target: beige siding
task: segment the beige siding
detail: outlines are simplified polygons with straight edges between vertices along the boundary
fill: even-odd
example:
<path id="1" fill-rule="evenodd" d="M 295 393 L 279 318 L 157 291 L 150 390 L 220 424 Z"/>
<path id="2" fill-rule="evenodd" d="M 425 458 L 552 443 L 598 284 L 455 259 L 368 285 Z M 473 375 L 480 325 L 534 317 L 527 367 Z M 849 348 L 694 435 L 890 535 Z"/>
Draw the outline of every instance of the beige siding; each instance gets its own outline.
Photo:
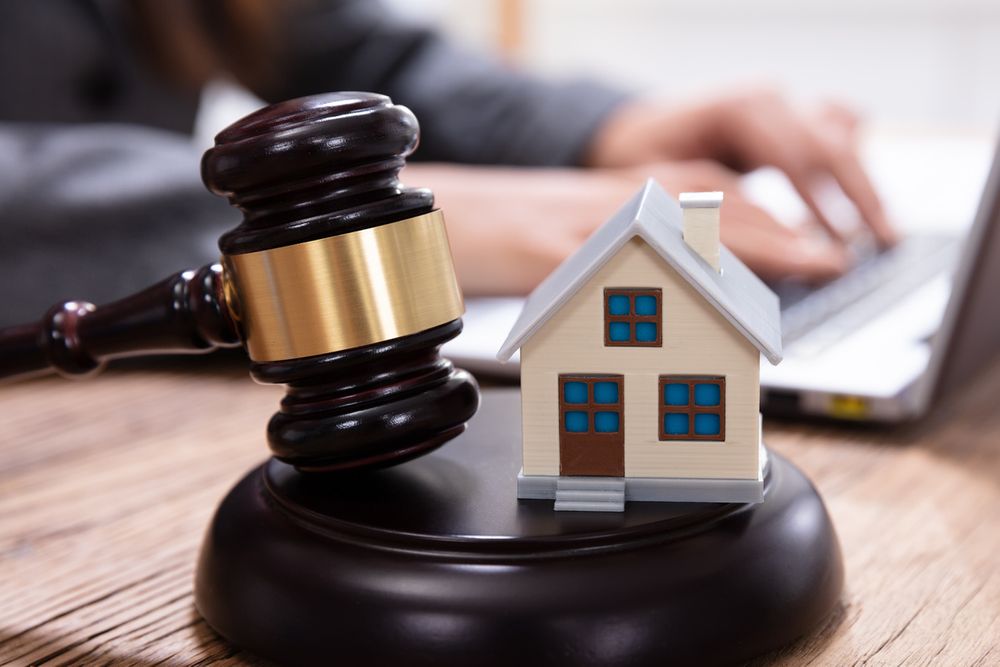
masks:
<path id="1" fill-rule="evenodd" d="M 625 475 L 640 477 L 683 477 L 756 478 L 758 471 L 759 352 L 641 239 L 634 238 L 528 341 L 521 350 L 524 435 L 523 450 L 524 473 L 530 475 L 557 475 L 559 471 L 558 423 L 558 374 L 563 373 L 615 373 L 624 375 Z M 676 373 L 726 376 L 726 442 L 662 442 L 658 440 L 658 375 Z M 660 287 L 663 291 L 663 348 L 604 347 L 603 342 L 603 289 L 607 287 Z"/>

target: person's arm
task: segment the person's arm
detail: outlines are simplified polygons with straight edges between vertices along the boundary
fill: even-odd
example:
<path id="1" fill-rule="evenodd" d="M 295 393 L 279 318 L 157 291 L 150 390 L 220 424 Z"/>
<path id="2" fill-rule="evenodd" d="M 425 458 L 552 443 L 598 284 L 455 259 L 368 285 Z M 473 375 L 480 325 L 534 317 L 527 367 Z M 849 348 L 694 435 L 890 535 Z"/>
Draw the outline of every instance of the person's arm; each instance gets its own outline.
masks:
<path id="1" fill-rule="evenodd" d="M 403 173 L 406 183 L 430 187 L 446 215 L 457 275 L 464 290 L 471 295 L 523 294 L 529 292 L 651 177 L 675 196 L 684 191 L 724 190 L 722 241 L 762 278 L 775 280 L 791 276 L 818 282 L 841 274 L 850 263 L 845 250 L 822 235 L 811 235 L 786 227 L 741 196 L 737 174 L 710 160 L 646 164 L 637 168 L 603 169 L 519 169 L 502 167 L 417 164 L 407 167 Z"/>
<path id="2" fill-rule="evenodd" d="M 312 0 L 287 5 L 273 31 L 271 75 L 244 79 L 257 94 L 272 102 L 330 90 L 366 90 L 388 94 L 394 102 L 410 107 L 421 121 L 421 144 L 413 160 L 487 164 L 547 166 L 579 166 L 591 140 L 610 113 L 626 99 L 624 92 L 590 81 L 546 81 L 509 67 L 498 60 L 459 47 L 431 29 L 404 21 L 376 0 Z"/>
<path id="3" fill-rule="evenodd" d="M 571 251 L 649 175 L 660 176 L 669 191 L 725 189 L 729 213 L 723 232 L 726 243 L 762 275 L 773 278 L 792 276 L 821 281 L 842 272 L 849 262 L 845 248 L 837 242 L 786 229 L 740 196 L 737 172 L 771 164 L 786 172 L 822 223 L 834 230 L 811 194 L 814 180 L 835 178 L 884 244 L 893 238 L 851 142 L 848 123 L 803 115 L 773 94 L 730 95 L 703 104 L 684 106 L 649 103 L 593 84 L 548 82 L 454 47 L 432 30 L 403 23 L 374 0 L 314 0 L 279 21 L 273 48 L 276 75 L 251 83 L 256 93 L 273 100 L 333 89 L 367 89 L 385 93 L 414 110 L 421 122 L 422 143 L 415 160 L 544 167 L 584 166 L 591 169 L 565 172 L 495 168 L 462 169 L 436 165 L 409 168 L 407 182 L 433 187 L 448 216 L 460 278 L 471 293 L 526 292 Z"/>

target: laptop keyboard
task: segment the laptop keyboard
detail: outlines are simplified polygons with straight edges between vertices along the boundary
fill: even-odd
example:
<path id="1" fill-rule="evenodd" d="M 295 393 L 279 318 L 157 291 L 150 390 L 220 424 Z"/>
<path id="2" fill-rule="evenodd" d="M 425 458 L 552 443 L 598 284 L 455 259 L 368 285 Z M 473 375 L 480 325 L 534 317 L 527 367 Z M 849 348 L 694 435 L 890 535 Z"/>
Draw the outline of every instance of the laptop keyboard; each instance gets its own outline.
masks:
<path id="1" fill-rule="evenodd" d="M 818 288 L 792 283 L 779 284 L 773 288 L 781 300 L 783 342 L 787 345 L 818 329 L 842 313 L 857 311 L 858 319 L 851 318 L 852 325 L 860 324 L 908 294 L 954 264 L 961 245 L 961 237 L 927 234 L 914 234 L 903 239 L 891 249 L 864 257 L 845 275 Z M 843 326 L 822 338 L 827 342 L 833 342 L 843 334 L 849 333 L 853 326 Z"/>

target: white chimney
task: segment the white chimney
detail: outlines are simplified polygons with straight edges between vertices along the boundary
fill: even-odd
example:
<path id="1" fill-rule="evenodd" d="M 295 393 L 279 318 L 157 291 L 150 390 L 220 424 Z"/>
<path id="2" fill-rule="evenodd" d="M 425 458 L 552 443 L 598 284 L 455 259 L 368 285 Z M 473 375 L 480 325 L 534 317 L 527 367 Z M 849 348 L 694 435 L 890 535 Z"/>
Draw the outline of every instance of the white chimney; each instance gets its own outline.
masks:
<path id="1" fill-rule="evenodd" d="M 719 273 L 720 270 L 720 216 L 719 209 L 723 200 L 723 192 L 700 192 L 696 193 L 681 193 L 679 199 L 683 214 L 683 240 Z"/>

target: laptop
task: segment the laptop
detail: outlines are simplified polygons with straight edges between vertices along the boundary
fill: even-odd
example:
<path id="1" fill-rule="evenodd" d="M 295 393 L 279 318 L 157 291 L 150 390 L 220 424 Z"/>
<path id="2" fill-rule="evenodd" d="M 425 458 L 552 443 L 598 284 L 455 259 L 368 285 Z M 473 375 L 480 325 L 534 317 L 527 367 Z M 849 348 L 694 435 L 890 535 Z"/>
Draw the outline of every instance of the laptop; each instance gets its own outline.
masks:
<path id="1" fill-rule="evenodd" d="M 1000 147 L 996 150 L 973 221 L 966 234 L 956 234 L 954 224 L 910 232 L 891 250 L 865 256 L 845 275 L 816 289 L 790 283 L 771 286 L 781 298 L 784 358 L 779 366 L 761 365 L 762 409 L 769 414 L 804 414 L 863 421 L 896 422 L 917 418 L 964 385 L 1000 351 L 1000 197 Z M 495 376 L 517 377 L 518 363 L 499 364 L 494 356 L 520 312 L 523 298 L 468 299 L 464 333 L 444 347 L 445 354 L 469 370 Z M 924 193 L 914 188 L 908 192 L 919 199 Z"/>

